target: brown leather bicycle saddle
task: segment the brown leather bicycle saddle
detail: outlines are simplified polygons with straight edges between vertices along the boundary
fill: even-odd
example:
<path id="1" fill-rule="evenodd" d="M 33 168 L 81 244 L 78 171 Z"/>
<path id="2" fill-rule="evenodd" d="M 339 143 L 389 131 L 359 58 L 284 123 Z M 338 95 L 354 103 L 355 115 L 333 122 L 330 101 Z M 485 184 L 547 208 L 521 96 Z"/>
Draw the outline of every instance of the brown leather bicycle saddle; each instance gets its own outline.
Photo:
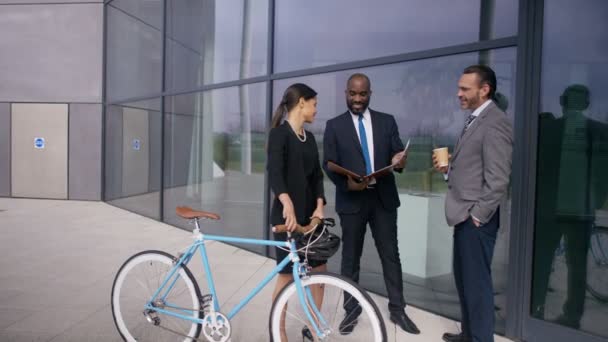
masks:
<path id="1" fill-rule="evenodd" d="M 189 207 L 183 206 L 180 206 L 176 207 L 176 214 L 181 217 L 187 219 L 191 219 L 204 218 L 209 219 L 218 220 L 221 218 L 218 214 L 210 212 L 200 211 L 195 210 Z"/>

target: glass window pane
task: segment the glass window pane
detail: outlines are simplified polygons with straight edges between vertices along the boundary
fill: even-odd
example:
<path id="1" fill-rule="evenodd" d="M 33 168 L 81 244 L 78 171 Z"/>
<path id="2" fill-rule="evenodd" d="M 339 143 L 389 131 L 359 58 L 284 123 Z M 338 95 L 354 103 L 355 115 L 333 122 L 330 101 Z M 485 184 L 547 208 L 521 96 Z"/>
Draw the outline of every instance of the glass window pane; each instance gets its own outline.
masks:
<path id="1" fill-rule="evenodd" d="M 106 106 L 105 139 L 105 200 L 114 205 L 156 219 L 160 218 L 160 211 L 161 162 L 160 158 L 161 146 L 161 127 L 160 98 L 138 102 Z"/>
<path id="2" fill-rule="evenodd" d="M 166 42 L 167 49 L 166 86 L 167 90 L 179 90 L 196 88 L 202 85 L 241 79 L 264 75 L 267 71 L 268 0 L 255 1 L 247 0 L 224 0 L 220 1 L 208 0 L 168 0 L 168 22 Z"/>
<path id="3" fill-rule="evenodd" d="M 327 65 L 409 52 L 418 51 L 515 35 L 517 31 L 517 1 L 507 0 L 478 1 L 462 0 L 445 0 L 437 1 L 415 0 L 385 0 L 381 1 L 339 0 L 330 1 L 318 0 L 309 1 L 276 1 L 275 35 L 275 71 L 279 72 Z"/>
<path id="4" fill-rule="evenodd" d="M 431 152 L 434 146 L 447 146 L 452 150 L 469 113 L 461 110 L 456 96 L 458 79 L 466 66 L 484 61 L 495 70 L 498 80 L 498 91 L 503 95 L 501 105 L 507 106 L 507 112 L 512 121 L 515 97 L 516 48 L 506 48 L 483 53 L 472 53 L 382 66 L 275 81 L 273 98 L 275 107 L 279 102 L 283 92 L 290 84 L 298 82 L 306 83 L 318 92 L 318 111 L 314 123 L 306 128 L 314 133 L 322 155 L 324 126 L 328 120 L 346 111 L 345 91 L 347 78 L 354 72 L 362 72 L 369 76 L 372 86 L 371 109 L 393 114 L 397 122 L 402 142 L 411 139 L 407 168 L 405 172 L 396 175 L 401 205 L 398 212 L 398 234 L 400 253 L 402 260 L 405 293 L 408 303 L 456 319 L 460 319 L 460 310 L 452 273 L 452 228 L 447 226 L 444 217 L 444 199 L 447 188 L 442 176 L 431 171 Z M 493 262 L 494 285 L 496 293 L 496 304 L 499 308 L 497 315 L 497 332 L 503 332 L 506 314 L 506 293 L 509 235 L 510 198 L 501 205 L 501 226 L 496 244 Z M 371 235 L 368 231 L 361 260 L 361 284 L 377 293 L 386 293 L 381 264 Z M 326 216 L 338 219 L 335 209 L 335 185 L 325 176 L 325 190 L 328 203 L 325 212 Z M 329 259 L 329 270 L 340 273 L 340 254 Z M 341 234 L 338 227 L 334 232 Z"/>
<path id="5" fill-rule="evenodd" d="M 141 21 L 141 22 L 154 27 L 159 30 L 162 30 L 163 20 L 163 10 L 164 0 L 148 0 L 144 1 L 136 0 L 111 0 L 111 6 L 122 11 L 130 16 L 134 19 Z"/>
<path id="6" fill-rule="evenodd" d="M 127 6 L 131 1 L 124 0 L 117 3 L 115 8 L 114 1 L 106 6 L 107 15 L 106 74 L 106 96 L 109 101 L 161 93 L 162 57 L 162 25 L 158 25 L 158 17 L 162 17 L 162 6 L 158 6 L 159 1 L 152 1 L 150 7 L 145 12 L 136 6 Z M 128 12 L 133 8 L 134 12 Z"/>
<path id="7" fill-rule="evenodd" d="M 536 202 L 536 215 L 531 313 L 534 317 L 608 338 L 606 319 L 608 309 L 608 181 L 606 177 L 608 166 L 608 52 L 606 48 L 608 40 L 608 2 L 600 0 L 579 1 L 559 0 L 545 3 L 539 123 Z"/>
<path id="8" fill-rule="evenodd" d="M 264 189 L 266 122 L 265 100 L 266 92 L 266 83 L 248 85 L 167 97 L 165 112 L 165 186 L 164 193 L 165 221 L 191 230 L 187 222 L 175 216 L 175 207 L 183 205 L 220 214 L 222 218 L 219 222 L 205 221 L 204 232 L 242 237 L 263 238 L 264 203 Z M 264 246 L 242 245 L 243 248 L 263 253 Z"/>

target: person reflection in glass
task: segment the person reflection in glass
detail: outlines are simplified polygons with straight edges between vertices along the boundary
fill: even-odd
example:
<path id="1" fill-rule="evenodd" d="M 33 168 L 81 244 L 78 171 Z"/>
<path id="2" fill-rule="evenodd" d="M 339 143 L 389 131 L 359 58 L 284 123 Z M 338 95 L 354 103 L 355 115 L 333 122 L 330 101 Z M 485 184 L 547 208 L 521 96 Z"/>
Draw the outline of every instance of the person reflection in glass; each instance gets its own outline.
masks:
<path id="1" fill-rule="evenodd" d="M 607 165 L 605 147 L 608 128 L 605 124 L 590 119 L 583 113 L 590 105 L 590 93 L 587 86 L 576 84 L 568 86 L 560 97 L 563 115 L 557 119 L 550 113 L 541 113 L 539 120 L 539 136 L 537 182 L 537 209 L 535 238 L 534 277 L 532 300 L 532 316 L 542 319 L 549 319 L 545 315 L 545 303 L 560 298 L 547 299 L 551 271 L 562 272 L 558 267 L 552 267 L 555 255 L 563 236 L 567 272 L 567 291 L 561 314 L 554 319 L 556 323 L 578 329 L 584 310 L 586 290 L 587 260 L 591 228 L 595 218 L 595 210 L 601 207 L 605 199 L 608 182 L 604 177 Z"/>

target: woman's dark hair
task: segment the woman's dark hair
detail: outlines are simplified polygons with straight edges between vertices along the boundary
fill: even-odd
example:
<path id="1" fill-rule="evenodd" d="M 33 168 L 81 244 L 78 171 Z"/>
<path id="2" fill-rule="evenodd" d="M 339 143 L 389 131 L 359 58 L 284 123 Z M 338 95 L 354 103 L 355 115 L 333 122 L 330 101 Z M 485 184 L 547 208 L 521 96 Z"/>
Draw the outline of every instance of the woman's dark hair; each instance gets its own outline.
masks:
<path id="1" fill-rule="evenodd" d="M 296 83 L 291 85 L 286 89 L 280 102 L 273 114 L 271 125 L 272 128 L 277 127 L 280 125 L 284 115 L 294 108 L 298 103 L 301 97 L 302 98 L 307 101 L 317 96 L 316 91 L 304 84 L 300 83 Z"/>
<path id="2" fill-rule="evenodd" d="M 471 73 L 477 74 L 480 82 L 480 85 L 487 84 L 489 85 L 490 90 L 488 95 L 489 99 L 494 99 L 497 86 L 496 76 L 493 70 L 489 67 L 485 65 L 472 65 L 464 69 L 463 74 L 473 74 Z"/>

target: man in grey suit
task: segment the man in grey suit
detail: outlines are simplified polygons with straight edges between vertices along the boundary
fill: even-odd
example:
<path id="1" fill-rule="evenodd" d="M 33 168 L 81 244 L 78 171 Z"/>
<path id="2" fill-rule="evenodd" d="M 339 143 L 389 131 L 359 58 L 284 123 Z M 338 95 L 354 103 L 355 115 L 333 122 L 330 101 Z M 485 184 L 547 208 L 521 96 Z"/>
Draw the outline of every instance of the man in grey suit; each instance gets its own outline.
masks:
<path id="1" fill-rule="evenodd" d="M 512 126 L 506 115 L 492 100 L 496 91 L 496 76 L 491 68 L 480 64 L 465 68 L 458 84 L 458 96 L 461 108 L 473 111 L 467 119 L 463 130 L 451 156 L 449 166 L 440 168 L 435 157 L 433 161 L 436 169 L 444 174 L 448 184 L 445 208 L 446 219 L 449 225 L 454 227 L 453 262 L 454 276 L 461 306 L 462 320 L 462 332 L 458 334 L 447 333 L 442 336 L 444 340 L 450 342 L 462 342 L 466 341 L 485 342 L 494 341 L 494 302 L 491 271 L 491 265 L 497 232 L 499 225 L 499 204 L 506 194 L 510 177 L 512 154 Z"/>

